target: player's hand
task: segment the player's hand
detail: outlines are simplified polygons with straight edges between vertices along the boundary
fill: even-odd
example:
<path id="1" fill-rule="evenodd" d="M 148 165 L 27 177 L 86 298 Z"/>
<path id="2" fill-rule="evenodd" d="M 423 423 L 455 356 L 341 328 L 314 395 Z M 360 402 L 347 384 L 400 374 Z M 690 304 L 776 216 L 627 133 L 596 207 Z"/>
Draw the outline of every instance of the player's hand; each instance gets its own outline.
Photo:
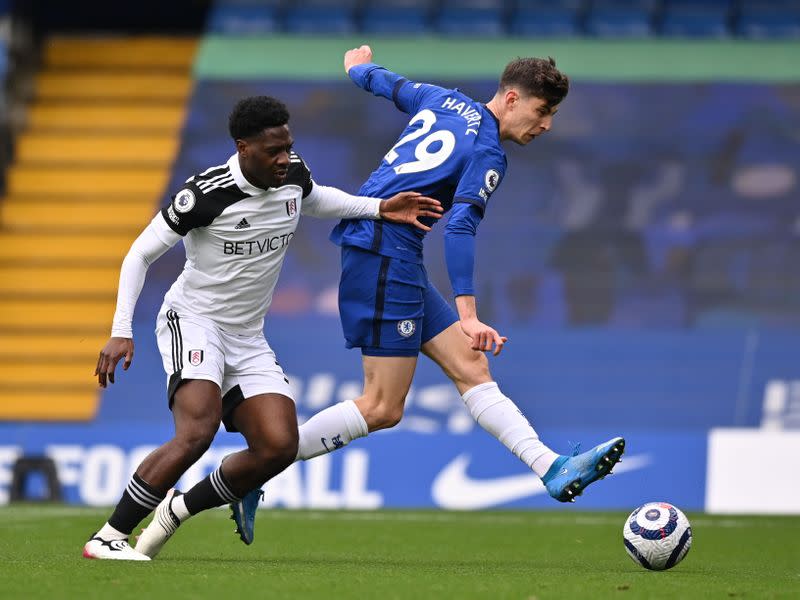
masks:
<path id="1" fill-rule="evenodd" d="M 366 45 L 362 45 L 361 47 L 349 50 L 344 54 L 344 67 L 346 72 L 349 73 L 349 70 L 354 66 L 372 62 L 372 57 L 373 55 L 370 46 Z"/>
<path id="2" fill-rule="evenodd" d="M 123 369 L 126 370 L 130 367 L 134 353 L 134 344 L 132 339 L 119 337 L 111 337 L 100 352 L 95 373 L 98 378 L 99 385 L 104 388 L 107 387 L 107 380 L 114 384 L 114 374 L 117 363 L 124 357 Z"/>
<path id="3" fill-rule="evenodd" d="M 474 350 L 487 352 L 492 351 L 494 356 L 499 355 L 508 339 L 506 336 L 500 336 L 498 332 L 493 328 L 483 323 L 474 317 L 473 319 L 461 320 L 460 324 L 463 332 L 471 338 L 471 348 Z"/>
<path id="4" fill-rule="evenodd" d="M 419 217 L 430 217 L 438 220 L 442 215 L 443 211 L 440 201 L 422 195 L 416 192 L 401 192 L 380 203 L 380 218 L 390 221 L 410 224 L 424 231 L 430 231 L 430 227 L 419 221 Z"/>

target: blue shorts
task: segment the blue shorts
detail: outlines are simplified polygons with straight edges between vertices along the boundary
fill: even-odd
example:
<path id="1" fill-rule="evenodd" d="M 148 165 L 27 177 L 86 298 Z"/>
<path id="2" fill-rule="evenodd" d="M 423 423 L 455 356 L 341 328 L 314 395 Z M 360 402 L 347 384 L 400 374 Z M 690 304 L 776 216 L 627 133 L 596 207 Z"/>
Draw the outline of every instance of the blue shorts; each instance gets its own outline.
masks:
<path id="1" fill-rule="evenodd" d="M 363 355 L 378 356 L 417 356 L 421 346 L 458 320 L 456 312 L 445 300 L 428 279 L 423 265 L 384 256 L 353 246 L 342 246 L 342 271 L 339 288 L 339 311 L 347 348 L 360 347 Z"/>

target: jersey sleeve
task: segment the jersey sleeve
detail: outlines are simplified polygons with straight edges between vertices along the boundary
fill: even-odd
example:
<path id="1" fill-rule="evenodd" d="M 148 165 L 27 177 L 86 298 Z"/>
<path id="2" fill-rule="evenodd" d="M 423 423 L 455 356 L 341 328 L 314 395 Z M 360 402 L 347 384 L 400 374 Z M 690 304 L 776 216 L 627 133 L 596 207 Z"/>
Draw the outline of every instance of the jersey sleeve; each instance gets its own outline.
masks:
<path id="1" fill-rule="evenodd" d="M 475 206 L 483 213 L 492 194 L 498 187 L 505 173 L 506 163 L 505 158 L 492 153 L 487 154 L 481 153 L 476 153 L 468 161 L 459 180 L 454 196 L 454 203 L 465 202 Z"/>
<path id="2" fill-rule="evenodd" d="M 475 295 L 473 279 L 475 256 L 475 236 L 478 225 L 482 217 L 482 212 L 474 204 L 460 203 L 453 206 L 450 218 L 445 230 L 445 260 L 454 296 L 467 295 Z"/>
<path id="3" fill-rule="evenodd" d="M 349 70 L 348 74 L 354 83 L 366 91 L 393 101 L 398 109 L 408 114 L 416 114 L 427 98 L 434 94 L 438 90 L 442 90 L 437 86 L 423 83 L 413 82 L 374 63 L 368 63 L 354 66 Z"/>
<path id="4" fill-rule="evenodd" d="M 290 163 L 286 181 L 284 185 L 291 183 L 299 186 L 302 190 L 302 198 L 308 197 L 312 190 L 314 185 L 310 170 L 304 160 L 297 153 L 292 151 L 289 158 Z"/>
<path id="5" fill-rule="evenodd" d="M 305 197 L 302 203 L 302 214 L 319 218 L 362 219 L 379 219 L 381 200 L 377 198 L 353 196 L 337 188 L 319 185 L 315 185 L 311 193 Z"/>
<path id="6" fill-rule="evenodd" d="M 192 182 L 188 182 L 172 197 L 171 202 L 161 209 L 161 215 L 168 226 L 181 236 L 185 236 L 192 229 L 209 225 L 219 213 L 219 210 L 215 210 L 215 203 L 212 195 L 206 195 Z"/>
<path id="7" fill-rule="evenodd" d="M 151 222 L 134 242 L 122 263 L 120 274 L 116 308 L 113 320 L 111 335 L 115 337 L 133 338 L 132 323 L 135 306 L 144 284 L 146 273 L 150 265 L 179 241 L 180 237 L 156 215 Z"/>

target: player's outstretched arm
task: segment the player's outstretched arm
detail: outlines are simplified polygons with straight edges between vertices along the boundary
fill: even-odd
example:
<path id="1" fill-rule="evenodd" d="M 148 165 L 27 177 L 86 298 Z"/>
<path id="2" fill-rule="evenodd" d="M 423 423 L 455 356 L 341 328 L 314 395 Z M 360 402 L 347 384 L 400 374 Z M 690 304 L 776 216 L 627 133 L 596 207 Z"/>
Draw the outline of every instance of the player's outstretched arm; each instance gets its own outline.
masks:
<path id="1" fill-rule="evenodd" d="M 344 67 L 349 77 L 358 87 L 375 95 L 392 101 L 398 109 L 409 114 L 418 112 L 421 96 L 426 91 L 433 90 L 433 86 L 421 87 L 409 81 L 404 77 L 372 62 L 373 55 L 370 47 L 365 45 L 358 48 L 352 49 L 345 53 L 344 62 Z"/>
<path id="2" fill-rule="evenodd" d="M 472 342 L 471 346 L 473 350 L 480 351 L 492 351 L 496 357 L 502 350 L 508 338 L 499 334 L 495 329 L 481 322 L 477 317 L 475 297 L 468 295 L 456 296 L 456 305 L 459 316 L 462 331 L 471 338 Z"/>
<path id="3" fill-rule="evenodd" d="M 114 374 L 117 363 L 124 357 L 123 369 L 126 370 L 130 367 L 134 353 L 134 344 L 132 338 L 111 337 L 100 352 L 95 372 L 100 386 L 104 388 L 107 387 L 107 381 L 114 384 Z"/>
<path id="4" fill-rule="evenodd" d="M 419 221 L 420 217 L 428 217 L 439 219 L 442 215 L 443 210 L 439 201 L 414 192 L 401 192 L 384 201 L 380 205 L 380 215 L 383 220 L 410 224 L 424 231 L 430 231 L 430 227 Z"/>
<path id="5" fill-rule="evenodd" d="M 132 322 L 134 309 L 144 283 L 148 267 L 181 239 L 181 236 L 168 227 L 161 214 L 157 214 L 151 222 L 133 243 L 122 263 L 120 274 L 116 308 L 112 326 L 111 337 L 100 352 L 95 372 L 100 386 L 105 388 L 108 382 L 115 383 L 114 374 L 117 363 L 124 357 L 123 369 L 127 370 L 130 366 L 133 358 L 134 348 L 132 337 Z"/>
<path id="6" fill-rule="evenodd" d="M 350 69 L 354 66 L 372 62 L 373 53 L 369 45 L 363 45 L 358 48 L 352 49 L 347 51 L 344 56 L 344 66 L 345 72 L 349 74 Z"/>

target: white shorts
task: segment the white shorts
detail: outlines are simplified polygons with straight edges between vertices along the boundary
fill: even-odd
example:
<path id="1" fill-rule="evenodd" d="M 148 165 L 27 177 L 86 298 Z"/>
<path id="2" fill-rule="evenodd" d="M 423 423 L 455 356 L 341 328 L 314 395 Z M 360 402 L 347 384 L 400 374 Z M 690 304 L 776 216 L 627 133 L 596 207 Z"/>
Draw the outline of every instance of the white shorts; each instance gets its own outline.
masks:
<path id="1" fill-rule="evenodd" d="M 188 314 L 179 314 L 172 309 L 163 306 L 157 317 L 156 336 L 164 368 L 167 374 L 167 388 L 169 405 L 171 409 L 176 391 L 183 381 L 197 379 L 212 381 L 220 387 L 223 401 L 223 422 L 228 431 L 237 431 L 231 420 L 233 411 L 244 399 L 261 394 L 280 394 L 293 399 L 288 379 L 277 362 L 275 354 L 262 334 L 254 335 L 240 335 L 223 331 L 214 323 L 206 318 Z"/>

